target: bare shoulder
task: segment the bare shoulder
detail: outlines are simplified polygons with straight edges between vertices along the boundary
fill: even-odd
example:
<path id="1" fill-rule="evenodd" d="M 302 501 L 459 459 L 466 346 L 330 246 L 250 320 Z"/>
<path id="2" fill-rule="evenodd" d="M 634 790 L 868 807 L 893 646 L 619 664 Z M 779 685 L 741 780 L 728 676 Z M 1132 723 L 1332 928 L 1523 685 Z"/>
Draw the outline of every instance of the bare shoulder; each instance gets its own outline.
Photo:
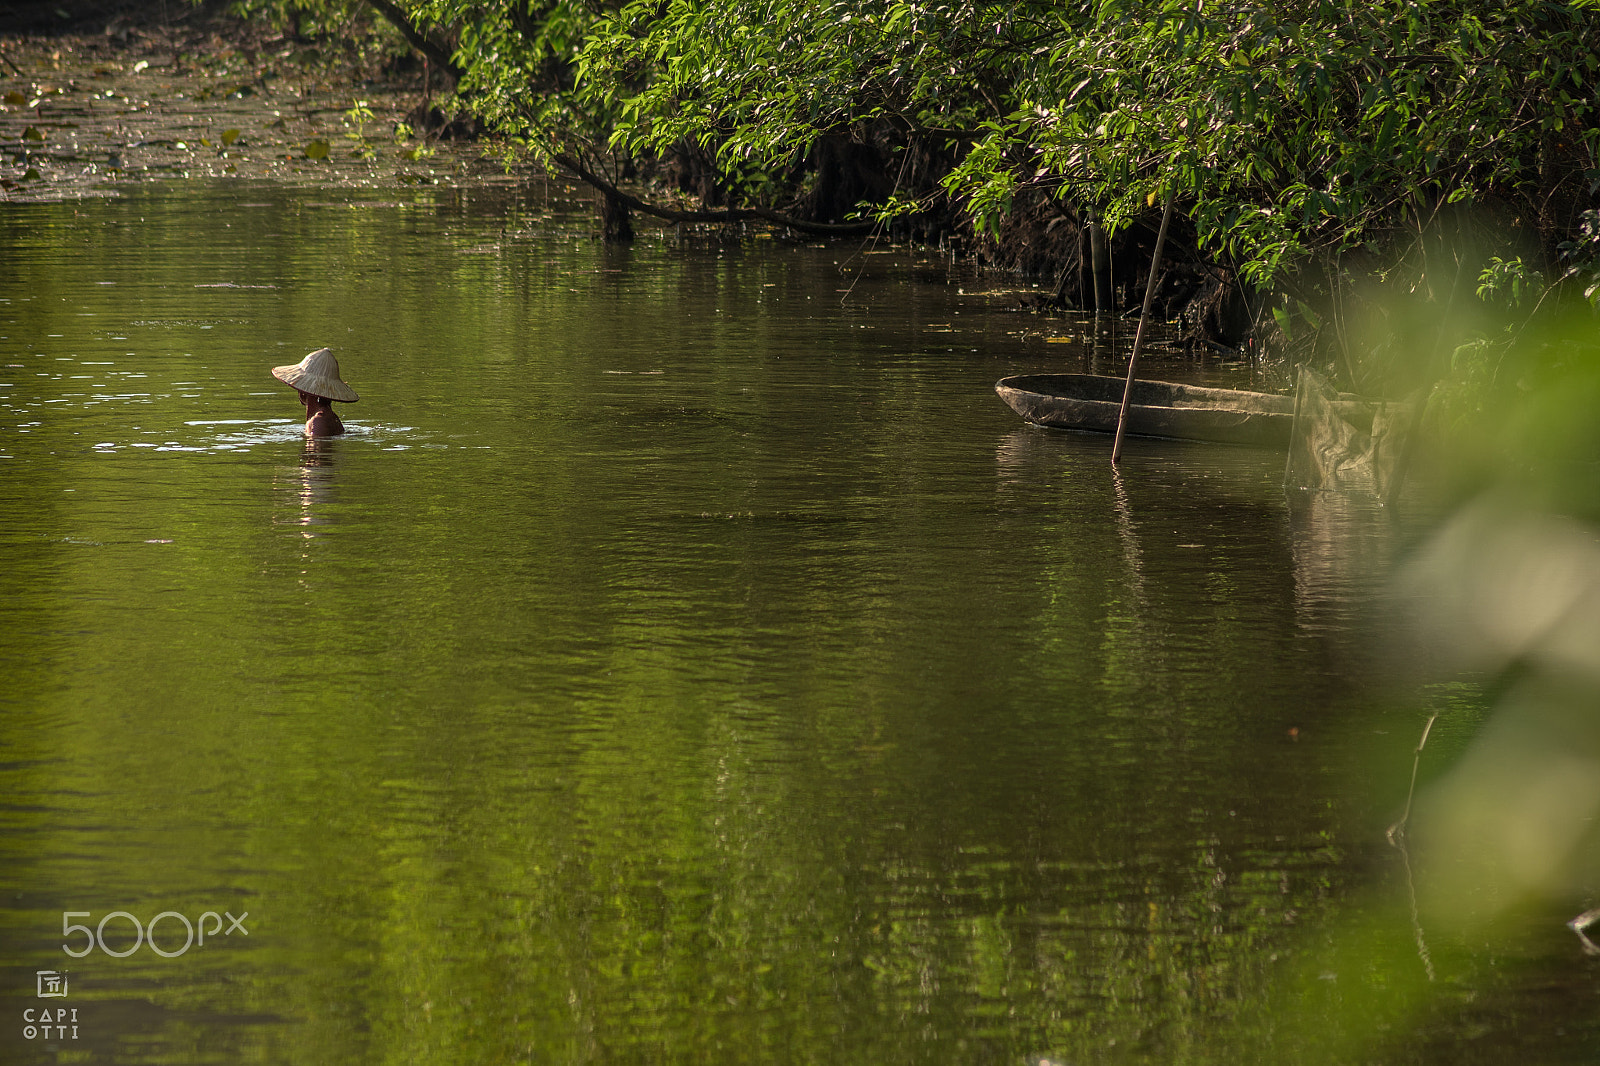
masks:
<path id="1" fill-rule="evenodd" d="M 331 410 L 325 409 L 317 412 L 306 422 L 305 431 L 308 436 L 321 437 L 338 435 L 346 432 L 342 422 Z"/>

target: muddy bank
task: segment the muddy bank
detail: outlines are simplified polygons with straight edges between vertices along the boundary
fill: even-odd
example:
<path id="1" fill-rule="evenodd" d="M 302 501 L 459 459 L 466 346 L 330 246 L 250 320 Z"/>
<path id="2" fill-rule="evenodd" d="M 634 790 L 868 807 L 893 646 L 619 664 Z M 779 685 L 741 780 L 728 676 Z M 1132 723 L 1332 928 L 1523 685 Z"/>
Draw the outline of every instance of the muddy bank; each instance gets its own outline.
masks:
<path id="1" fill-rule="evenodd" d="M 0 202 L 32 202 L 111 194 L 129 182 L 197 177 L 342 185 L 483 183 L 513 181 L 489 147 L 420 135 L 410 127 L 427 101 L 420 75 L 392 58 L 349 56 L 329 47 L 310 46 L 255 25 L 173 5 L 188 17 L 163 21 L 114 13 L 97 32 L 0 36 Z"/>

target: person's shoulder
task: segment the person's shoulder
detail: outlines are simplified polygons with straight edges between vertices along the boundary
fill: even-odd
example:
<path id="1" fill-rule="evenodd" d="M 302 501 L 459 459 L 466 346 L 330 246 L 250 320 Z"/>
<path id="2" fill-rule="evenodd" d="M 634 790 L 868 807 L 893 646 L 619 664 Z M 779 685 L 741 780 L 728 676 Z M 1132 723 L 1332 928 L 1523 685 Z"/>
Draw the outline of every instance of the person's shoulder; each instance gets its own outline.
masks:
<path id="1" fill-rule="evenodd" d="M 344 427 L 339 417 L 330 410 L 323 410 L 316 413 L 306 422 L 306 432 L 312 436 L 327 436 L 336 435 L 344 432 Z"/>

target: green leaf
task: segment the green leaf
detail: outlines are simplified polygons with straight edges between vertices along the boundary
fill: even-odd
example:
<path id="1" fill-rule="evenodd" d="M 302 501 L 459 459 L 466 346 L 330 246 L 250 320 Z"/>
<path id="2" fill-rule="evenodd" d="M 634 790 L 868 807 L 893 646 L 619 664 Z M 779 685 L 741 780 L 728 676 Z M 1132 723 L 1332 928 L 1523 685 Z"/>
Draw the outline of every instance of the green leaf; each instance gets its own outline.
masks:
<path id="1" fill-rule="evenodd" d="M 1292 340 L 1292 335 L 1291 318 L 1289 314 L 1285 309 L 1274 307 L 1272 311 L 1273 316 L 1280 330 L 1285 337 Z"/>

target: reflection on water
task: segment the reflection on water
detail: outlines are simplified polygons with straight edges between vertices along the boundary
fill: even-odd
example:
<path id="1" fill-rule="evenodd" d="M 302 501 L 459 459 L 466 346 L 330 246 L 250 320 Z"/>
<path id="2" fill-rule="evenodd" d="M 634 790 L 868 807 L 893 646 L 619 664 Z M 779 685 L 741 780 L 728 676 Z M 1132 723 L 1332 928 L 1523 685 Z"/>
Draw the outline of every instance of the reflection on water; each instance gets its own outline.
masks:
<path id="1" fill-rule="evenodd" d="M 1129 504 L 1127 491 L 1120 470 L 1113 464 L 1111 474 L 1114 488 L 1115 512 L 1118 534 L 1129 575 L 1132 605 L 1136 613 L 1143 615 L 1142 607 L 1144 601 L 1143 590 L 1142 558 Z"/>
<path id="2" fill-rule="evenodd" d="M 332 466 L 336 439 L 331 438 L 307 436 L 303 444 L 300 467 L 309 472 L 317 468 Z"/>
<path id="3" fill-rule="evenodd" d="M 1104 439 L 1020 427 L 991 391 L 995 378 L 1087 357 L 1021 343 L 1016 315 L 910 278 L 915 260 L 841 284 L 836 250 L 763 239 L 601 246 L 529 202 L 418 192 L 384 212 L 314 210 L 290 191 L 241 216 L 192 185 L 180 193 L 0 215 L 0 298 L 0 499 L 5 500 L 0 757 L 0 995 L 23 996 L 37 970 L 61 965 L 62 914 L 250 912 L 250 931 L 170 959 L 147 951 L 71 959 L 72 1002 L 92 1017 L 77 1048 L 101 1061 L 1286 1062 L 1324 1047 L 1395 1061 L 1495 1062 L 1505 1048 L 1566 1048 L 1527 1011 L 1592 1036 L 1587 1004 L 1538 993 L 1574 978 L 1566 956 L 1531 940 L 1518 979 L 1429 927 L 1442 1001 L 1393 994 L 1421 977 L 1408 910 L 1386 911 L 1404 873 L 1381 833 L 1402 798 L 1420 718 L 1372 696 L 1364 625 L 1386 541 L 1371 516 L 1334 500 L 1299 518 L 1284 505 L 1280 455 L 1134 440 L 1115 471 Z M 306 441 L 286 391 L 263 386 L 264 368 L 326 343 L 363 372 L 362 418 L 340 439 Z M 12 1029 L 0 1035 L 8 1062 L 55 1061 Z"/>
<path id="4" fill-rule="evenodd" d="M 303 526 L 302 536 L 309 538 L 315 534 L 309 527 L 329 521 L 321 505 L 332 503 L 334 498 L 336 439 L 307 437 L 303 441 L 299 464 L 292 472 L 285 470 L 276 480 L 288 490 L 285 494 L 288 505 L 282 515 L 274 518 L 275 523 Z"/>
<path id="5" fill-rule="evenodd" d="M 1289 497 L 1297 600 L 1301 625 L 1309 630 L 1355 632 L 1372 623 L 1367 601 L 1360 595 L 1362 589 L 1370 589 L 1392 568 L 1397 532 L 1394 517 L 1368 492 L 1295 492 Z"/>

